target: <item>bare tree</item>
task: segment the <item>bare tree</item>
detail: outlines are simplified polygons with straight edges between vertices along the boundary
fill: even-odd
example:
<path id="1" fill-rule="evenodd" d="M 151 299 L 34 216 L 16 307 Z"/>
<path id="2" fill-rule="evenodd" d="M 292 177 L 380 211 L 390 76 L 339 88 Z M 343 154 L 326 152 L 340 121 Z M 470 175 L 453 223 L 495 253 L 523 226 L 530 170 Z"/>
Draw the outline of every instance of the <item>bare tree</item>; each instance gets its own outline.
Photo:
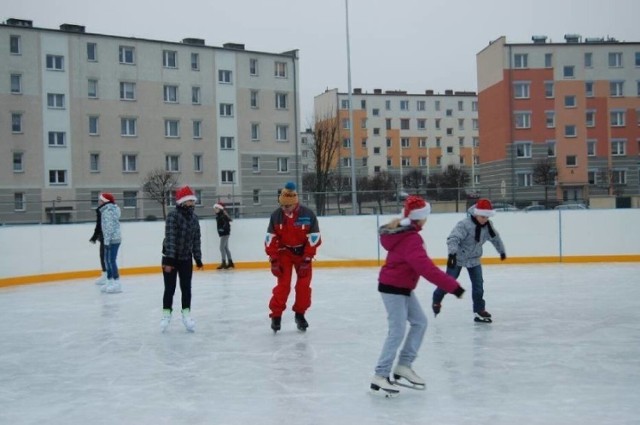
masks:
<path id="1" fill-rule="evenodd" d="M 380 172 L 375 175 L 369 182 L 369 187 L 372 192 L 372 200 L 377 202 L 380 214 L 383 214 L 383 208 L 382 204 L 384 200 L 388 197 L 388 193 L 398 187 L 392 175 L 387 172 Z"/>
<path id="2" fill-rule="evenodd" d="M 311 149 L 313 155 L 315 160 L 315 175 L 313 191 L 315 192 L 315 199 L 316 213 L 323 216 L 325 212 L 326 199 L 328 190 L 331 185 L 331 171 L 335 166 L 340 145 L 339 132 L 339 121 L 337 115 L 333 115 L 329 114 L 316 120 L 313 128 L 314 136 L 314 144 Z"/>
<path id="3" fill-rule="evenodd" d="M 143 190 L 146 195 L 157 202 L 162 206 L 163 219 L 166 219 L 166 206 L 170 197 L 171 192 L 178 186 L 178 179 L 176 174 L 160 169 L 155 169 L 148 173 L 143 182 Z"/>
<path id="4" fill-rule="evenodd" d="M 403 177 L 403 187 L 413 189 L 417 193 L 424 183 L 425 177 L 422 171 L 418 169 L 413 169 Z"/>
<path id="5" fill-rule="evenodd" d="M 555 162 L 549 158 L 544 158 L 544 159 L 537 161 L 534 166 L 533 173 L 533 180 L 535 184 L 542 185 L 544 189 L 545 196 L 544 201 L 545 208 L 548 208 L 548 191 L 549 187 L 554 187 L 557 174 L 555 166 Z"/>

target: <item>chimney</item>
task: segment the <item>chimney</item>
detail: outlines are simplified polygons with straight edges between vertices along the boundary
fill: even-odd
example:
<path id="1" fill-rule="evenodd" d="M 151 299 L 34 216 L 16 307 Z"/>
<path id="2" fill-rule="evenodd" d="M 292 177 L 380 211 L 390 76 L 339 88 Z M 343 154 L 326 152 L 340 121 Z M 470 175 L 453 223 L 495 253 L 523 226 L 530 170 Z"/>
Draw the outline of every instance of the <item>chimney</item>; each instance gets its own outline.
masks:
<path id="1" fill-rule="evenodd" d="M 205 45 L 205 41 L 204 39 L 196 38 L 184 38 L 182 41 L 183 44 L 196 45 L 203 46 Z"/>
<path id="2" fill-rule="evenodd" d="M 382 94 L 382 89 L 374 89 L 373 92 L 375 94 Z"/>
<path id="3" fill-rule="evenodd" d="M 61 24 L 59 28 L 61 31 L 70 32 L 81 33 L 85 33 L 85 26 L 78 25 L 72 24 Z"/>
<path id="4" fill-rule="evenodd" d="M 26 27 L 30 28 L 33 27 L 33 21 L 31 20 L 18 19 L 14 18 L 10 18 L 6 20 L 7 25 L 22 27 Z"/>
<path id="5" fill-rule="evenodd" d="M 362 89 L 360 88 L 354 88 L 353 90 L 353 94 L 362 94 Z"/>
<path id="6" fill-rule="evenodd" d="M 232 43 L 228 42 L 223 44 L 223 47 L 229 49 L 241 50 L 245 50 L 245 46 L 244 44 L 236 43 Z"/>
<path id="7" fill-rule="evenodd" d="M 445 90 L 445 95 L 453 95 L 453 90 L 449 89 Z"/>
<path id="8" fill-rule="evenodd" d="M 426 90 L 425 89 L 425 94 L 428 95 L 432 95 L 434 94 L 434 90 L 430 89 Z"/>

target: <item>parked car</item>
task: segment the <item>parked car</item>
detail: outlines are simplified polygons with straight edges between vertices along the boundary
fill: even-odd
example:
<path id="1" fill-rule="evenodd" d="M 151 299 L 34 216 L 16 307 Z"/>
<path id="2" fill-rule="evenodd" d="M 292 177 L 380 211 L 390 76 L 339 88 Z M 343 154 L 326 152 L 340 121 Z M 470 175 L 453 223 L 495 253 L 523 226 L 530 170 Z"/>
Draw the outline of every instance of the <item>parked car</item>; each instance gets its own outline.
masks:
<path id="1" fill-rule="evenodd" d="M 553 209 L 560 210 L 582 210 L 587 209 L 589 208 L 585 205 L 580 203 L 571 203 L 567 204 L 564 204 L 558 205 Z"/>
<path id="2" fill-rule="evenodd" d="M 540 211 L 548 209 L 543 205 L 537 204 L 535 205 L 531 205 L 524 208 L 523 211 L 527 212 L 534 211 Z"/>
<path id="3" fill-rule="evenodd" d="M 519 209 L 513 205 L 508 203 L 500 202 L 493 202 L 492 204 L 494 211 L 519 211 Z"/>

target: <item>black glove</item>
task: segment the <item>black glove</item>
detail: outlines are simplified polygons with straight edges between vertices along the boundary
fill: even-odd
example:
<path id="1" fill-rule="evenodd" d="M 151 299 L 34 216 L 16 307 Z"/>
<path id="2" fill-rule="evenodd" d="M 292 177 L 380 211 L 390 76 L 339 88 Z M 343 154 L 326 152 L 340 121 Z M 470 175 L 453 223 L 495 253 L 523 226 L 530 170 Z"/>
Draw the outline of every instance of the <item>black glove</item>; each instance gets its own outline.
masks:
<path id="1" fill-rule="evenodd" d="M 201 260 L 199 259 L 195 259 L 196 265 L 198 269 L 203 268 L 203 264 Z"/>
<path id="2" fill-rule="evenodd" d="M 302 278 L 306 277 L 310 274 L 311 270 L 311 263 L 312 259 L 310 257 L 306 257 L 300 265 L 297 272 L 298 277 Z"/>
<path id="3" fill-rule="evenodd" d="M 282 269 L 280 265 L 279 259 L 275 257 L 271 257 L 273 258 L 270 258 L 271 268 L 271 273 L 276 277 L 280 277 L 282 274 Z"/>
<path id="4" fill-rule="evenodd" d="M 506 253 L 501 253 L 500 256 L 501 261 L 503 261 L 507 258 Z"/>
<path id="5" fill-rule="evenodd" d="M 450 254 L 448 255 L 447 266 L 448 268 L 452 268 L 456 267 L 457 261 L 457 254 Z"/>
<path id="6" fill-rule="evenodd" d="M 465 291 L 465 289 L 460 286 L 459 285 L 453 293 L 457 298 L 462 298 L 463 295 Z"/>

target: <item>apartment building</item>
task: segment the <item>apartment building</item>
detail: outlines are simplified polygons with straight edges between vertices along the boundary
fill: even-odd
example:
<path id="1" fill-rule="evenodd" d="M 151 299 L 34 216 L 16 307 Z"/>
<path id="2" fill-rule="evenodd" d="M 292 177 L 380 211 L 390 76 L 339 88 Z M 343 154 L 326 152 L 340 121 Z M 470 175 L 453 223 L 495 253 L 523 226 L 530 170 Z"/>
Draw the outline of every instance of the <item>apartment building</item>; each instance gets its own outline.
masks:
<path id="1" fill-rule="evenodd" d="M 132 38 L 86 32 L 85 26 L 64 24 L 58 29 L 36 28 L 31 20 L 9 19 L 0 26 L 0 156 L 6 163 L 0 170 L 0 222 L 67 222 L 93 219 L 99 191 L 113 192 L 123 209 L 123 219 L 138 219 L 161 215 L 161 205 L 146 198 L 141 188 L 149 171 L 161 169 L 177 175 L 180 184 L 190 184 L 197 192 L 199 213 L 207 215 L 213 203 L 221 201 L 241 216 L 258 216 L 270 213 L 276 204 L 278 190 L 287 180 L 299 180 L 298 148 L 299 70 L 297 49 L 279 54 L 246 50 L 244 44 L 228 43 L 220 47 L 207 46 L 202 38 L 186 38 L 179 42 Z"/>
<path id="2" fill-rule="evenodd" d="M 376 89 L 369 93 L 356 88 L 351 95 L 352 100 L 354 151 L 356 176 L 372 176 L 384 170 L 397 177 L 398 182 L 412 170 L 420 170 L 426 183 L 430 174 L 439 173 L 451 166 L 465 170 L 473 179 L 478 153 L 478 106 L 476 93 L 447 90 L 442 95 L 428 89 L 422 94 L 397 90 L 387 91 Z M 316 96 L 314 104 L 315 116 L 320 120 L 337 116 L 342 144 L 336 166 L 338 172 L 347 177 L 351 174 L 351 138 L 349 110 L 349 94 L 332 89 Z"/>
<path id="3" fill-rule="evenodd" d="M 587 202 L 592 195 L 614 195 L 623 200 L 639 193 L 640 95 L 640 42 L 619 42 L 612 38 L 586 38 L 573 34 L 566 34 L 564 42 L 552 42 L 545 36 L 534 36 L 529 44 L 509 44 L 504 37 L 498 38 L 477 54 L 480 154 L 479 181 L 483 186 L 497 188 L 503 198 L 516 203 L 544 199 L 544 187 L 534 183 L 534 169 L 539 162 L 549 159 L 557 170 L 556 184 L 548 189 L 554 202 Z"/>

